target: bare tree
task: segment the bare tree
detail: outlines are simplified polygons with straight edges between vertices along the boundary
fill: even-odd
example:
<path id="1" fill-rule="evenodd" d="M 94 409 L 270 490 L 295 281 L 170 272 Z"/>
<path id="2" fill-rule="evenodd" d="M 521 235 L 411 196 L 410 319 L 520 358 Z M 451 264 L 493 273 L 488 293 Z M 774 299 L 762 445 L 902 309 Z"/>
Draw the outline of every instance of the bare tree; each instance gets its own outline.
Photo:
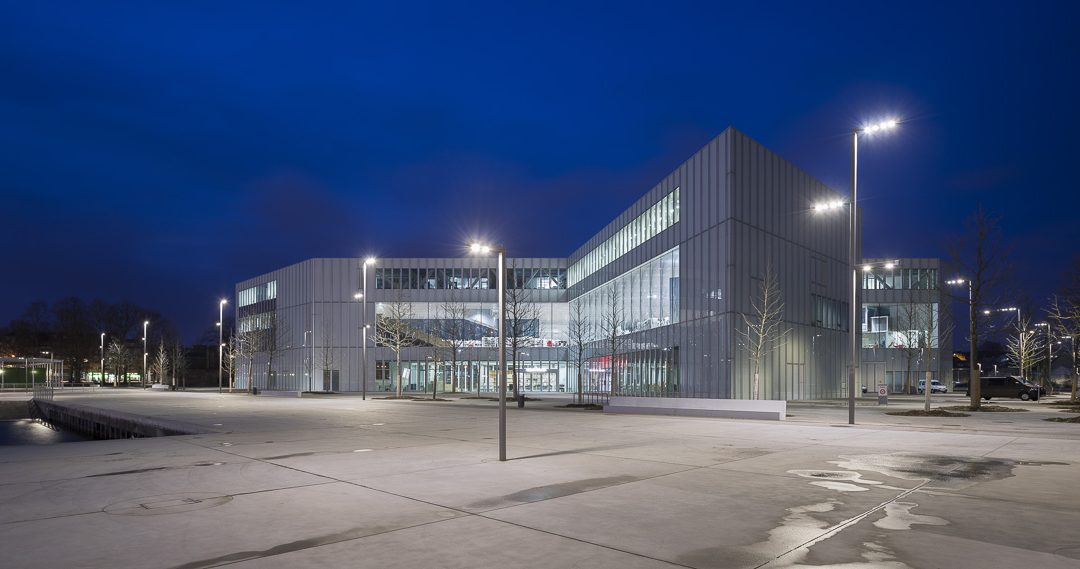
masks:
<path id="1" fill-rule="evenodd" d="M 234 335 L 235 340 L 235 344 L 234 348 L 237 362 L 232 365 L 247 373 L 246 382 L 248 393 L 254 393 L 255 388 L 254 381 L 254 366 L 255 356 L 260 350 L 259 346 L 261 335 L 254 330 L 242 328 Z"/>
<path id="2" fill-rule="evenodd" d="M 618 355 L 622 350 L 626 340 L 626 324 L 624 314 L 622 294 L 617 282 L 613 281 L 604 288 L 603 297 L 605 302 L 601 313 L 600 332 L 609 357 L 610 377 L 609 396 L 616 396 L 619 392 Z"/>
<path id="3" fill-rule="evenodd" d="M 519 365 L 519 354 L 523 348 L 534 344 L 537 338 L 539 322 L 539 308 L 532 300 L 531 290 L 525 288 L 526 282 L 514 282 L 513 286 L 506 288 L 504 306 L 506 321 L 506 344 L 510 351 L 513 370 L 513 397 L 518 400 L 520 389 L 520 385 L 522 377 Z"/>
<path id="4" fill-rule="evenodd" d="M 925 332 L 925 327 L 921 325 L 920 321 L 925 305 L 913 302 L 904 303 L 901 314 L 905 321 L 898 323 L 896 334 L 899 341 L 895 346 L 901 353 L 906 365 L 906 371 L 903 388 L 904 393 L 912 393 L 914 389 L 912 382 L 912 373 L 913 365 L 923 354 L 924 349 L 922 336 Z"/>
<path id="5" fill-rule="evenodd" d="M 1050 323 L 1059 335 L 1070 340 L 1071 378 L 1071 391 L 1070 400 L 1076 404 L 1077 400 L 1078 383 L 1080 383 L 1080 368 L 1077 364 L 1078 349 L 1077 345 L 1080 341 L 1080 302 L 1069 299 L 1062 299 L 1054 295 L 1049 310 Z"/>
<path id="6" fill-rule="evenodd" d="M 238 349 L 239 341 L 235 333 L 230 335 L 223 348 L 222 359 L 223 370 L 228 382 L 228 387 L 231 392 L 234 386 L 234 380 L 237 369 L 238 363 L 237 359 L 240 354 Z"/>
<path id="7" fill-rule="evenodd" d="M 333 345 L 333 329 L 331 319 L 324 316 L 322 326 L 322 345 L 319 351 L 321 368 L 323 372 L 323 381 L 324 389 L 332 389 L 333 385 L 333 374 L 336 356 L 336 351 Z M 327 382 L 329 382 L 329 388 L 327 388 Z"/>
<path id="8" fill-rule="evenodd" d="M 1007 339 L 1007 356 L 1010 363 L 1019 368 L 1020 377 L 1027 380 L 1028 370 L 1032 370 L 1035 364 L 1040 361 L 1043 348 L 1031 325 L 1030 318 L 1021 316 L 1013 325 L 1010 335 Z"/>
<path id="9" fill-rule="evenodd" d="M 981 406 L 981 383 L 978 367 L 979 317 L 983 305 L 996 303 L 995 295 L 1008 277 L 1009 271 L 1009 251 L 1003 243 L 999 226 L 999 219 L 988 214 L 980 207 L 965 223 L 966 234 L 957 241 L 951 252 L 952 262 L 969 284 L 969 320 L 970 410 L 977 411 Z"/>
<path id="10" fill-rule="evenodd" d="M 413 313 L 411 304 L 405 300 L 404 293 L 399 291 L 394 300 L 383 304 L 383 313 L 376 316 L 376 326 L 375 335 L 377 344 L 384 346 L 392 350 L 395 354 L 397 366 L 396 387 L 396 397 L 402 397 L 402 380 L 401 351 L 415 342 L 415 329 L 407 322 L 413 318 Z"/>
<path id="11" fill-rule="evenodd" d="M 932 392 L 932 368 L 934 351 L 936 343 L 938 358 L 942 357 L 941 338 L 951 335 L 952 322 L 943 320 L 943 313 L 939 310 L 935 312 L 933 304 L 921 304 L 924 315 L 920 320 L 922 335 L 920 342 L 923 347 L 925 372 L 924 389 L 924 411 L 929 412 Z"/>
<path id="12" fill-rule="evenodd" d="M 169 370 L 169 356 L 163 338 L 159 338 L 159 345 L 157 350 L 154 354 L 150 363 L 150 374 L 158 379 L 156 383 L 163 384 Z"/>
<path id="13" fill-rule="evenodd" d="M 289 327 L 286 322 L 276 311 L 265 313 L 263 323 L 266 327 L 255 332 L 260 336 L 255 344 L 260 352 L 266 354 L 267 378 L 266 389 L 272 390 L 278 387 L 274 369 L 275 358 L 288 347 L 289 335 Z"/>
<path id="14" fill-rule="evenodd" d="M 432 390 L 432 400 L 437 400 L 437 392 L 439 381 L 439 366 L 442 361 L 442 347 L 438 345 L 432 345 L 430 354 L 427 358 L 430 369 L 428 370 L 431 376 Z"/>
<path id="15" fill-rule="evenodd" d="M 448 345 L 451 380 L 451 388 L 455 393 L 460 386 L 457 376 L 457 359 L 460 351 L 464 348 L 466 341 L 466 309 L 464 303 L 456 301 L 452 296 L 451 299 L 444 303 L 441 308 L 442 315 L 441 330 L 440 336 Z"/>
<path id="16" fill-rule="evenodd" d="M 594 327 L 585 310 L 584 302 L 579 301 L 572 304 L 570 308 L 570 316 L 568 326 L 568 336 L 570 353 L 577 369 L 577 404 L 583 404 L 583 373 L 587 359 L 589 342 L 593 341 Z"/>
<path id="17" fill-rule="evenodd" d="M 176 388 L 182 386 L 186 388 L 186 376 L 187 364 L 186 351 L 182 342 L 177 338 L 172 342 L 171 353 L 171 359 L 172 385 Z"/>
<path id="18" fill-rule="evenodd" d="M 115 376 L 114 387 L 119 387 L 121 379 L 126 386 L 127 382 L 128 372 L 135 360 L 135 354 L 124 341 L 118 339 L 112 341 L 109 345 L 107 351 L 107 361 L 110 367 L 113 368 Z"/>
<path id="19" fill-rule="evenodd" d="M 743 339 L 742 344 L 752 368 L 753 374 L 752 399 L 759 399 L 760 389 L 760 373 L 763 360 L 783 345 L 790 330 L 783 321 L 785 305 L 780 288 L 778 278 L 770 262 L 754 296 L 751 300 L 751 314 L 741 314 L 747 331 L 738 330 Z"/>

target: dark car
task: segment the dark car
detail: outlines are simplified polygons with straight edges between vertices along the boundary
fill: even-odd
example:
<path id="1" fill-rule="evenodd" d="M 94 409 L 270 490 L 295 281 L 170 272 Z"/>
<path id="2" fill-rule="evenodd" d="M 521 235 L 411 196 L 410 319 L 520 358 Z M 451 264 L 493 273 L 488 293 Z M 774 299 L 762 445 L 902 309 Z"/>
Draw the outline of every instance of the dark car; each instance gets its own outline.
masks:
<path id="1" fill-rule="evenodd" d="M 1014 376 L 1004 376 L 998 377 L 990 376 L 980 378 L 982 398 L 989 401 L 992 397 L 1007 398 L 1018 398 L 1025 401 L 1038 399 L 1040 395 L 1039 389 L 1025 382 L 1021 378 Z M 970 389 L 966 394 L 970 396 Z"/>

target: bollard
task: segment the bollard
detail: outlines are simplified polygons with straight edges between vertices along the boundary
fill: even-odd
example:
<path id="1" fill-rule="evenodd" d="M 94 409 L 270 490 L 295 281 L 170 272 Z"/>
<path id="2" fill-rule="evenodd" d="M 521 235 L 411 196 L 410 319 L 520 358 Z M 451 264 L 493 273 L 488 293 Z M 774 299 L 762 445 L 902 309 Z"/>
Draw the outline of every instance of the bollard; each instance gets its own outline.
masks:
<path id="1" fill-rule="evenodd" d="M 524 408 L 525 406 L 525 396 L 522 392 L 517 395 L 517 407 L 520 408 Z"/>

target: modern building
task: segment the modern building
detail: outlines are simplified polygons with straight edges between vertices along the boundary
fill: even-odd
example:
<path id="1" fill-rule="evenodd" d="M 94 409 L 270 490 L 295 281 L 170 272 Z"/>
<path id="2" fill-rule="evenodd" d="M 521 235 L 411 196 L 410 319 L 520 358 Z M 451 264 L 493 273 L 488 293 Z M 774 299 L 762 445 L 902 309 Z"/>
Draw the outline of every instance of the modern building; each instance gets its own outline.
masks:
<path id="1" fill-rule="evenodd" d="M 760 397 L 770 399 L 836 398 L 846 393 L 849 279 L 847 214 L 814 215 L 813 204 L 843 197 L 737 130 L 728 128 L 636 200 L 568 257 L 507 259 L 508 336 L 516 336 L 518 349 L 508 353 L 509 381 L 528 391 L 575 391 L 578 387 L 571 324 L 584 321 L 592 328 L 587 361 L 581 368 L 584 391 L 681 397 L 750 398 L 755 368 L 747 335 L 756 321 L 755 303 L 765 284 L 773 283 L 783 298 L 779 338 L 772 338 L 759 364 Z M 494 387 L 497 357 L 496 277 L 495 258 L 381 258 L 367 267 L 366 298 L 355 298 L 363 289 L 364 259 L 311 259 L 237 284 L 237 329 L 259 345 L 237 365 L 238 387 L 252 382 L 262 389 L 358 391 L 365 376 L 368 391 L 389 390 L 400 375 L 405 390 L 489 391 Z M 385 336 L 405 322 L 410 339 L 398 354 Z M 365 321 L 369 325 L 366 370 L 361 346 Z M 521 305 L 516 319 L 510 308 Z"/>
<path id="2" fill-rule="evenodd" d="M 863 259 L 864 265 L 871 268 L 861 271 L 861 386 L 873 394 L 879 384 L 887 385 L 890 393 L 913 393 L 929 371 L 930 378 L 949 386 L 952 375 L 952 324 L 948 297 L 942 293 L 942 269 L 940 259 L 898 259 L 892 268 L 885 268 L 886 259 Z"/>

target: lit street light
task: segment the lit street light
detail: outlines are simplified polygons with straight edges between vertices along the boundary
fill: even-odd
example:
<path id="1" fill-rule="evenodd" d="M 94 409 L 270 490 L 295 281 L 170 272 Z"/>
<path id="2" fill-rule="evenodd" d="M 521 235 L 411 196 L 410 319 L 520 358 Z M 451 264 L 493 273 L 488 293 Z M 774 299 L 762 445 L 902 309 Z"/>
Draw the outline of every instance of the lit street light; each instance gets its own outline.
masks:
<path id="1" fill-rule="evenodd" d="M 143 327 L 143 335 L 142 339 L 144 347 L 143 358 L 143 373 L 141 379 L 141 386 L 145 387 L 146 380 L 147 376 L 147 358 L 148 354 L 147 349 L 147 337 L 148 327 L 149 321 L 145 319 Z"/>
<path id="2" fill-rule="evenodd" d="M 506 364 L 505 341 L 505 249 L 501 247 L 494 247 L 474 242 L 470 246 L 470 252 L 475 255 L 487 255 L 495 251 L 498 257 L 497 267 L 498 323 L 498 355 L 499 361 L 498 370 L 499 412 L 499 461 L 506 461 Z"/>
<path id="3" fill-rule="evenodd" d="M 219 355 L 218 360 L 219 366 L 219 394 L 221 394 L 223 390 L 222 380 L 223 364 L 222 358 L 223 352 L 223 306 L 227 303 L 227 299 L 221 299 L 219 303 L 219 319 L 217 324 L 219 331 Z"/>
<path id="4" fill-rule="evenodd" d="M 369 265 L 375 264 L 377 258 L 369 256 L 364 261 L 362 267 L 362 292 L 358 293 L 359 297 L 362 301 L 362 324 L 361 328 L 362 334 L 362 363 L 361 367 L 362 373 L 362 400 L 366 400 L 366 387 L 367 383 L 366 376 L 366 371 L 368 366 L 367 349 L 367 332 L 370 326 L 367 322 L 367 311 L 366 307 L 367 301 L 367 269 Z"/>
<path id="5" fill-rule="evenodd" d="M 48 351 L 42 351 L 41 354 L 43 355 L 47 355 L 48 359 L 45 365 L 46 366 L 44 371 L 45 377 L 46 385 L 50 385 L 52 382 L 54 374 L 52 372 L 52 352 Z"/>
<path id="6" fill-rule="evenodd" d="M 858 307 L 858 281 L 857 257 L 859 250 L 856 234 L 858 226 L 857 209 L 857 186 L 858 142 L 860 134 L 870 135 L 894 129 L 900 124 L 898 119 L 888 119 L 881 122 L 853 128 L 851 132 L 851 199 L 847 204 L 849 208 L 849 266 L 851 270 L 850 311 L 850 356 L 848 382 L 848 414 L 849 424 L 855 424 L 855 390 L 858 367 L 858 341 L 859 335 L 856 328 Z M 814 206 L 814 211 L 818 213 L 841 208 L 845 202 L 835 200 Z"/>

